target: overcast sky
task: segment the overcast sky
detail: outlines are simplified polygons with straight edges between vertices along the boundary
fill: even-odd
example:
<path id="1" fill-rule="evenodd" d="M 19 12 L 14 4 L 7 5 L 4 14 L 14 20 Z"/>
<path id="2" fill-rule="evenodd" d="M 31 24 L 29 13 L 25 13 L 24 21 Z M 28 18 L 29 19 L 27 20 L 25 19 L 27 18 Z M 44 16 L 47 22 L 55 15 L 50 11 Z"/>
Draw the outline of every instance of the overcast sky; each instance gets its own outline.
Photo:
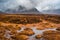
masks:
<path id="1" fill-rule="evenodd" d="M 60 9 L 60 0 L 0 0 L 0 11 L 4 11 L 8 9 L 14 10 L 12 9 L 17 10 L 18 10 L 18 7 L 21 6 L 25 7 L 26 11 L 28 9 L 29 10 L 33 8 L 36 8 L 37 10 L 42 12 L 44 10 L 49 10 Z"/>

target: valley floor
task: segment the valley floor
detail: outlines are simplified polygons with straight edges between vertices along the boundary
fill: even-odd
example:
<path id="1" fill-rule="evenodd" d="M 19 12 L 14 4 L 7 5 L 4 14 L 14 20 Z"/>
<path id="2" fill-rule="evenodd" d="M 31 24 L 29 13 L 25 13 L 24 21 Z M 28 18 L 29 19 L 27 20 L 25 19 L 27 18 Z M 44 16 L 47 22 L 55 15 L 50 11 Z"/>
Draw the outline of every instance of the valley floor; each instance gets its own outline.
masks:
<path id="1" fill-rule="evenodd" d="M 54 39 L 55 40 L 60 40 L 60 16 L 54 15 L 41 15 L 43 14 L 37 15 L 16 15 L 18 14 L 11 15 L 13 14 L 9 15 L 5 14 L 4 15 L 0 15 L 0 40 L 50 40 Z M 41 34 L 42 33 L 44 34 Z M 44 37 L 44 35 L 45 35 L 45 36 Z M 46 36 L 47 35 L 49 36 Z M 42 39 L 42 38 L 43 38 L 44 39 Z"/>

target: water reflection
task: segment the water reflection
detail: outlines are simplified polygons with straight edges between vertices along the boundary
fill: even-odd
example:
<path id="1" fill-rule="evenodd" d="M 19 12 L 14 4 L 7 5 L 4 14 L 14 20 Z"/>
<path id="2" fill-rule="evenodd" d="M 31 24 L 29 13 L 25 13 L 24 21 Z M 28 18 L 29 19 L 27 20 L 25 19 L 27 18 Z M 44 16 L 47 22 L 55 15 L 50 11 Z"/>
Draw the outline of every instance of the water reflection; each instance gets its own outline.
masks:
<path id="1" fill-rule="evenodd" d="M 44 31 L 50 30 L 54 30 L 55 32 L 56 28 L 45 29 L 43 30 L 38 30 L 34 27 L 31 27 L 31 29 L 36 33 L 33 35 L 28 37 L 30 38 L 27 40 L 44 40 L 42 38 L 40 39 L 36 39 L 35 36 L 39 34 L 41 34 L 42 35 Z M 26 28 L 24 26 L 21 31 L 22 31 Z"/>

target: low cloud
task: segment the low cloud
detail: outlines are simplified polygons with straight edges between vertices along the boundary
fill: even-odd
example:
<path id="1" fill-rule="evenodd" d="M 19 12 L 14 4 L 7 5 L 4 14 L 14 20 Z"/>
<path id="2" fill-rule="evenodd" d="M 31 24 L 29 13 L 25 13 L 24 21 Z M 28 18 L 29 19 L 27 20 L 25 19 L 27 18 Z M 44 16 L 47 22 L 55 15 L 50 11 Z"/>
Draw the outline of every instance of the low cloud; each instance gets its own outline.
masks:
<path id="1" fill-rule="evenodd" d="M 60 9 L 60 0 L 0 0 L 0 11 L 3 11 L 4 12 L 8 9 L 14 10 L 18 10 L 19 9 L 19 5 L 20 6 L 24 7 L 24 10 L 29 10 L 33 8 L 36 8 L 38 11 L 43 12 L 45 10 L 49 10 Z"/>

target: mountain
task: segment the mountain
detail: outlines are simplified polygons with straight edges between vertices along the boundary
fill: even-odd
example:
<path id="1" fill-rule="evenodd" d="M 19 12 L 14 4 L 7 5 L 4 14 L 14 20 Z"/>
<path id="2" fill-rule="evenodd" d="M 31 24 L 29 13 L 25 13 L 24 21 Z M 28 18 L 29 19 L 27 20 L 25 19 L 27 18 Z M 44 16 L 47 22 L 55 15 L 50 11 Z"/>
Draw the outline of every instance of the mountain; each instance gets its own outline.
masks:
<path id="1" fill-rule="evenodd" d="M 24 7 L 20 6 L 18 7 L 20 8 L 16 9 L 11 10 L 13 9 L 8 9 L 5 11 L 4 12 L 0 11 L 0 14 L 40 14 L 40 12 L 35 8 L 28 10 L 27 11 Z"/>
<path id="2" fill-rule="evenodd" d="M 16 13 L 25 12 L 40 12 L 35 8 L 31 9 L 27 10 L 27 9 L 21 6 L 19 6 L 18 9 L 8 9 L 4 12 L 12 13 Z"/>
<path id="3" fill-rule="evenodd" d="M 43 12 L 51 13 L 55 13 L 60 14 L 60 9 L 55 9 L 53 10 L 49 10 Z"/>

